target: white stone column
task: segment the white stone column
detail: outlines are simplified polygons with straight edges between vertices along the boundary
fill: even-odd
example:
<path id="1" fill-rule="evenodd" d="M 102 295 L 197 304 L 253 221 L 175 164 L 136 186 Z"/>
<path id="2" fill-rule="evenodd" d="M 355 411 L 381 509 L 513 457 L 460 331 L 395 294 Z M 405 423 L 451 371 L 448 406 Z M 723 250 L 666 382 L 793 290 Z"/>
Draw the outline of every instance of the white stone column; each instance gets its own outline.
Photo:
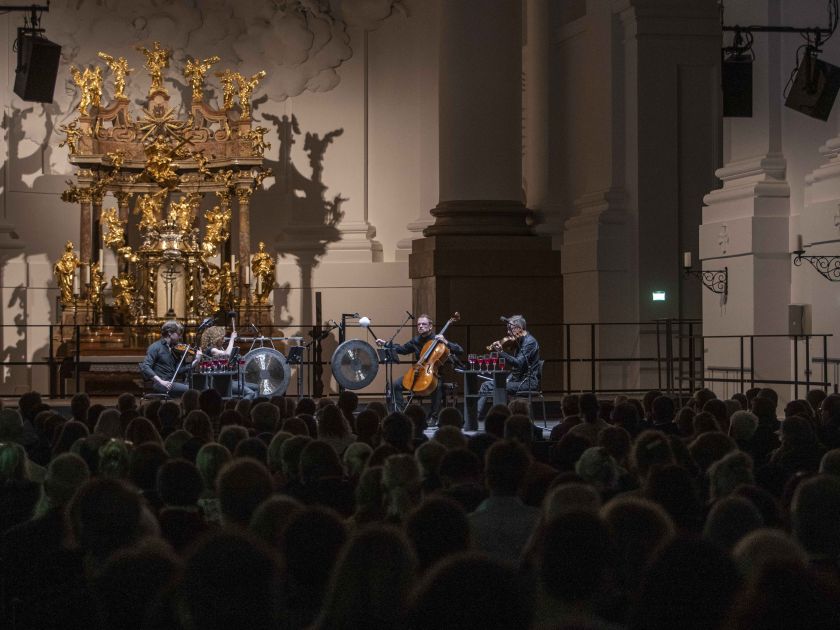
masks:
<path id="1" fill-rule="evenodd" d="M 522 4 L 520 0 L 460 0 L 442 3 L 440 28 L 439 127 L 440 149 L 440 202 L 432 212 L 436 223 L 424 231 L 424 235 L 511 235 L 532 233 L 526 222 L 527 212 L 522 202 L 521 122 L 522 112 L 521 68 Z"/>
<path id="2" fill-rule="evenodd" d="M 727 269 L 729 286 L 727 303 L 708 290 L 703 291 L 704 335 L 753 335 L 786 333 L 791 273 L 789 221 L 790 217 L 790 190 L 787 178 L 787 163 L 782 146 L 782 67 L 780 59 L 780 34 L 769 34 L 755 39 L 753 73 L 753 116 L 749 118 L 729 118 L 724 122 L 724 165 L 715 173 L 724 185 L 705 196 L 699 248 L 703 269 Z M 791 341 L 787 338 L 758 339 L 754 342 L 755 379 L 789 379 L 791 374 Z M 777 0 L 727 3 L 726 23 L 777 24 L 781 18 Z M 733 374 L 741 359 L 737 339 L 707 339 L 704 350 L 706 367 L 724 368 Z M 785 400 L 790 393 L 780 386 L 773 386 Z M 710 383 L 710 388 L 722 390 L 723 386 Z M 745 364 L 749 367 L 748 349 Z"/>

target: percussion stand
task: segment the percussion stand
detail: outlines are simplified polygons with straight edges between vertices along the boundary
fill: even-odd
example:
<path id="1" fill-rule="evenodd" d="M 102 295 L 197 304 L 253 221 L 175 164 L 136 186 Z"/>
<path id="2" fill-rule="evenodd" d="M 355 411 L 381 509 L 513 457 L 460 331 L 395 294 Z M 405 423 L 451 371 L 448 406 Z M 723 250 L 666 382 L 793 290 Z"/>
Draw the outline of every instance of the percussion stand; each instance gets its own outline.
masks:
<path id="1" fill-rule="evenodd" d="M 386 380 L 385 389 L 386 407 L 390 407 L 393 402 L 393 411 L 403 411 L 398 409 L 393 394 L 393 365 L 400 362 L 396 353 L 393 349 L 393 341 L 413 316 L 407 312 L 407 317 L 391 337 L 385 344 L 385 351 L 384 358 L 387 359 L 383 361 L 383 355 L 380 355 L 380 363 L 386 364 Z M 415 393 L 411 392 L 406 406 L 411 403 Z M 369 333 L 376 337 L 368 326 Z"/>

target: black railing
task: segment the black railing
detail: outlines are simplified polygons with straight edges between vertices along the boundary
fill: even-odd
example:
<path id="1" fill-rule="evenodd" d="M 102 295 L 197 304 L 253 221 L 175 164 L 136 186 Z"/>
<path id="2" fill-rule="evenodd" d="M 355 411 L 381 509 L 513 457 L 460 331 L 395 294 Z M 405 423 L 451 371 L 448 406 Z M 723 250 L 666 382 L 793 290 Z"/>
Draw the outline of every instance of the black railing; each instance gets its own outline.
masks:
<path id="1" fill-rule="evenodd" d="M 544 394 L 558 396 L 572 392 L 592 391 L 602 394 L 623 393 L 636 395 L 655 388 L 675 395 L 685 395 L 699 387 L 710 385 L 732 385 L 740 391 L 759 385 L 790 385 L 798 398 L 801 388 L 837 389 L 837 366 L 832 377 L 828 365 L 840 366 L 840 360 L 829 358 L 828 334 L 797 336 L 783 335 L 703 335 L 701 321 L 667 319 L 644 322 L 533 324 L 530 330 L 540 342 L 545 365 L 542 385 Z M 3 366 L 25 366 L 31 370 L 46 366 L 49 374 L 50 395 L 65 396 L 71 382 L 73 391 L 80 391 L 85 357 L 97 355 L 97 345 L 90 342 L 99 338 L 102 356 L 124 352 L 132 356 L 131 360 L 113 360 L 106 363 L 117 365 L 136 365 L 147 345 L 158 337 L 158 327 L 128 326 L 117 329 L 69 324 L 23 326 L 7 325 L 0 328 L 16 330 L 17 337 L 27 337 L 31 330 L 45 329 L 49 336 L 47 356 L 28 361 L 8 351 Z M 451 326 L 447 336 L 462 345 L 467 352 L 485 353 L 485 347 L 505 333 L 499 324 L 460 324 Z M 758 344 L 784 339 L 792 343 L 792 379 L 761 377 L 779 366 L 756 365 L 756 348 Z M 273 330 L 263 330 L 265 336 L 282 336 L 282 332 L 298 331 L 310 348 L 303 363 L 306 368 L 305 392 L 312 392 L 322 373 L 329 374 L 330 352 L 325 350 L 326 360 L 314 361 L 313 326 L 275 326 Z M 733 365 L 705 366 L 703 350 L 709 342 L 727 345 Z M 372 339 L 364 328 L 348 323 L 345 336 Z M 389 337 L 398 326 L 376 323 L 377 335 Z M 113 337 L 97 336 L 96 332 L 111 331 L 119 341 L 113 344 Z M 405 341 L 414 331 L 403 329 L 397 341 Z M 821 366 L 821 381 L 812 372 L 811 365 Z M 325 347 L 336 345 L 337 331 Z M 378 395 L 378 391 L 361 390 L 360 394 Z M 187 328 L 189 339 L 195 328 Z M 819 357 L 812 346 L 818 344 Z"/>

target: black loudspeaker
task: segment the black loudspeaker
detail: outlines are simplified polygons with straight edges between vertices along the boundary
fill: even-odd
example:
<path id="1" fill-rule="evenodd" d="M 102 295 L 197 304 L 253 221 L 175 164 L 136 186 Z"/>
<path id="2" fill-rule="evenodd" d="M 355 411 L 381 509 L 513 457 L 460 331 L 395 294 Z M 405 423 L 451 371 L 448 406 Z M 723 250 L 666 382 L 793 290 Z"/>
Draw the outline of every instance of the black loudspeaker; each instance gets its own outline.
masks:
<path id="1" fill-rule="evenodd" d="M 52 102 L 60 58 L 61 46 L 46 39 L 30 33 L 18 35 L 18 65 L 15 76 L 14 93 L 25 101 L 48 103 Z"/>
<path id="2" fill-rule="evenodd" d="M 752 74 L 753 66 L 751 58 L 741 59 L 724 59 L 722 66 L 723 117 L 752 117 Z"/>
<path id="3" fill-rule="evenodd" d="M 818 59 L 812 55 L 806 54 L 803 58 L 797 70 L 796 77 L 785 102 L 786 106 L 807 115 L 824 121 L 828 119 L 835 99 L 840 87 L 840 68 Z"/>

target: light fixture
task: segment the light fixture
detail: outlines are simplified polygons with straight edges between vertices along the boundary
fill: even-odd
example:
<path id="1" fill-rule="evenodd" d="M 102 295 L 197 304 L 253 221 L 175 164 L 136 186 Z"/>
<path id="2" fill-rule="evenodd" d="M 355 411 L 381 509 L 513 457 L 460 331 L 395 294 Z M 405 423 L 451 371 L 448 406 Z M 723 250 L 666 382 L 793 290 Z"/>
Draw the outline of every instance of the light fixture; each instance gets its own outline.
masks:
<path id="1" fill-rule="evenodd" d="M 692 270 L 691 252 L 686 251 L 683 255 L 684 259 L 683 263 L 684 271 L 686 276 L 693 276 L 700 279 L 704 287 L 715 293 L 723 295 L 722 300 L 724 303 L 728 295 L 728 267 L 725 267 L 721 270 Z"/>

